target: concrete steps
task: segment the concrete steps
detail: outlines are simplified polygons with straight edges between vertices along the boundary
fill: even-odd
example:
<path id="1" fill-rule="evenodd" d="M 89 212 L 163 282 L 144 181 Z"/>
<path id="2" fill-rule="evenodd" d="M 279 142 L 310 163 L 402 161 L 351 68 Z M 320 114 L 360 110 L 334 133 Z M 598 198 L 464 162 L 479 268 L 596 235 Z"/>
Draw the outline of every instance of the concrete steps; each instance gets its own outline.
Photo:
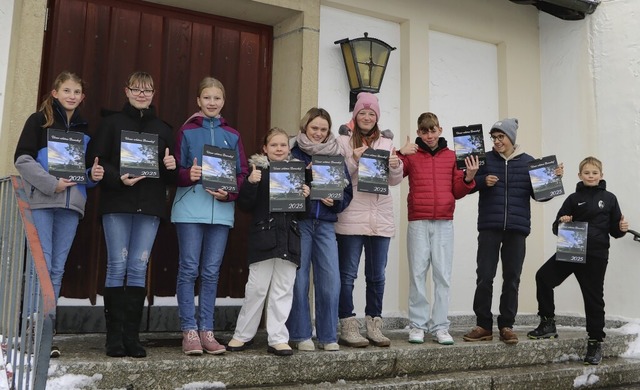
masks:
<path id="1" fill-rule="evenodd" d="M 462 335 L 473 326 L 469 318 L 458 318 L 453 321 L 451 332 L 456 344 L 444 347 L 426 338 L 425 344 L 409 344 L 405 319 L 387 319 L 385 334 L 393 340 L 390 348 L 371 347 L 360 349 L 343 347 L 339 352 L 296 352 L 292 357 L 277 357 L 267 353 L 266 333 L 259 331 L 250 350 L 216 356 L 190 357 L 182 354 L 180 333 L 149 333 L 142 335 L 149 356 L 145 359 L 111 358 L 104 356 L 104 334 L 70 335 L 57 335 L 53 342 L 61 348 L 62 357 L 52 361 L 50 379 L 62 373 L 92 376 L 99 374 L 102 378 L 89 388 L 110 389 L 175 389 L 256 388 L 275 387 L 279 388 L 412 389 L 562 389 L 586 386 L 598 388 L 640 384 L 640 360 L 620 358 L 637 335 L 628 335 L 616 329 L 621 323 L 609 323 L 604 348 L 605 358 L 600 366 L 585 366 L 582 361 L 586 346 L 584 328 L 576 327 L 581 319 L 558 320 L 569 325 L 558 327 L 560 338 L 553 340 L 527 340 L 526 333 L 538 324 L 535 315 L 518 319 L 519 324 L 514 328 L 521 341 L 516 345 L 506 345 L 499 341 L 494 328 L 494 341 L 469 343 L 462 340 Z M 216 337 L 223 342 L 230 340 L 231 332 L 216 332 Z"/>

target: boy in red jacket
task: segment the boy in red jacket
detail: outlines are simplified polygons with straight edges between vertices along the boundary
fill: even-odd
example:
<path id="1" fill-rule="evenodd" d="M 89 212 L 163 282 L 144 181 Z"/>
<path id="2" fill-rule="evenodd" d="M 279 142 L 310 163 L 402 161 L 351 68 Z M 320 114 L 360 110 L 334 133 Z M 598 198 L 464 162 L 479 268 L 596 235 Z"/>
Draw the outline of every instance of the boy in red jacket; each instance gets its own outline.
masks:
<path id="1" fill-rule="evenodd" d="M 432 333 L 434 341 L 448 346 L 454 342 L 448 331 L 450 323 L 448 319 L 449 293 L 453 256 L 453 218 L 456 200 L 466 196 L 475 185 L 474 177 L 479 168 L 478 156 L 465 158 L 466 171 L 457 169 L 455 152 L 448 148 L 445 138 L 441 137 L 442 129 L 435 114 L 428 112 L 420 115 L 417 121 L 418 127 L 415 143 L 410 143 L 409 137 L 398 155 L 403 162 L 403 175 L 409 177 L 408 213 L 408 229 L 407 240 L 410 286 L 409 299 L 410 343 L 424 343 L 424 331 Z M 426 276 L 431 265 L 435 293 L 432 310 L 427 297 Z"/>

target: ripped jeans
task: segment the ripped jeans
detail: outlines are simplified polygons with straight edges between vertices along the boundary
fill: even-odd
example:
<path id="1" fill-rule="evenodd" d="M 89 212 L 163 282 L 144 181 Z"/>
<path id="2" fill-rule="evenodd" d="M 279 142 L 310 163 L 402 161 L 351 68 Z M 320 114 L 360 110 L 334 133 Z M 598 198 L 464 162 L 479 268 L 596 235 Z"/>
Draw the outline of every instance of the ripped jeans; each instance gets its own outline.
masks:
<path id="1" fill-rule="evenodd" d="M 160 217 L 146 215 L 123 213 L 110 213 L 102 216 L 102 221 L 107 251 L 107 266 L 105 287 L 118 287 L 125 286 L 140 287 L 145 287 L 146 275 L 148 262 L 160 222 Z"/>

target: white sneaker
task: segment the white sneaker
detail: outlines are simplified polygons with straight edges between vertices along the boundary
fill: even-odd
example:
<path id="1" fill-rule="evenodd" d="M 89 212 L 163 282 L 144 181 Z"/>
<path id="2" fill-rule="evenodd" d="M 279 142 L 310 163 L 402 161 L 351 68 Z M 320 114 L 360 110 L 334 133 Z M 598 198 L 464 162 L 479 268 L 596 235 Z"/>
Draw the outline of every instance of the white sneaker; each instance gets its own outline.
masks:
<path id="1" fill-rule="evenodd" d="M 409 333 L 409 337 L 408 339 L 409 343 L 415 343 L 420 344 L 424 342 L 424 332 L 422 329 L 416 328 L 410 328 Z"/>
<path id="2" fill-rule="evenodd" d="M 315 346 L 312 340 L 308 339 L 301 342 L 296 343 L 296 348 L 300 351 L 313 351 L 315 350 Z"/>
<path id="3" fill-rule="evenodd" d="M 433 340 L 437 342 L 442 345 L 450 345 L 454 344 L 454 341 L 452 337 L 446 329 L 443 329 L 436 331 L 435 336 L 434 334 Z"/>
<path id="4" fill-rule="evenodd" d="M 334 343 L 329 343 L 325 344 L 319 343 L 318 346 L 321 349 L 327 351 L 339 351 L 340 348 L 338 343 L 332 342 Z"/>

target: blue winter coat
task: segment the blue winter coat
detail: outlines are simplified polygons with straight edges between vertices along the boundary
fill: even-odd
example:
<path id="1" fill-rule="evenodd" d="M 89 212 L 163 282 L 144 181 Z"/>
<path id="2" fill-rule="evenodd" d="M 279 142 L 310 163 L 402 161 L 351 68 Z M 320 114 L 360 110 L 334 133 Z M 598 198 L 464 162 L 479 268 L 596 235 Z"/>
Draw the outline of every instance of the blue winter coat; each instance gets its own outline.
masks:
<path id="1" fill-rule="evenodd" d="M 535 158 L 523 152 L 518 144 L 515 151 L 507 158 L 493 150 L 486 154 L 486 163 L 479 170 L 475 177 L 476 185 L 472 192 L 479 191 L 479 196 L 477 229 L 482 230 L 507 230 L 516 231 L 528 236 L 531 229 L 531 218 L 530 201 L 533 197 L 533 190 L 529 174 L 528 163 Z M 495 175 L 500 179 L 493 187 L 487 187 L 485 179 L 487 175 Z"/>

